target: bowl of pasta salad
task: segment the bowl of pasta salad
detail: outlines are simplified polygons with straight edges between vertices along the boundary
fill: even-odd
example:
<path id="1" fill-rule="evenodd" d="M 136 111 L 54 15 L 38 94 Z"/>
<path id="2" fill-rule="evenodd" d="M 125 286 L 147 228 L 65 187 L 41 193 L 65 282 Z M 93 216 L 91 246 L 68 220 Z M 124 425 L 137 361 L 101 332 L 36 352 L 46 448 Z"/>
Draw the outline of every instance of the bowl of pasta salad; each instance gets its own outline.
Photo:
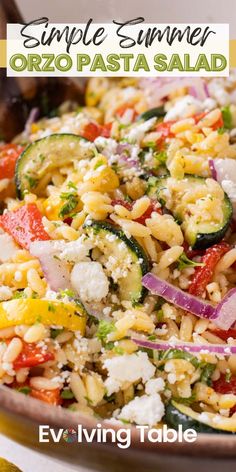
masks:
<path id="1" fill-rule="evenodd" d="M 160 430 L 165 427 L 186 430 L 191 427 L 199 435 L 196 444 L 158 444 L 159 451 L 177 454 L 234 455 L 236 424 L 236 76 L 234 69 L 228 78 L 156 78 L 148 79 L 122 78 L 116 79 L 92 78 L 87 81 L 84 104 L 65 102 L 48 116 L 39 116 L 37 108 L 32 109 L 23 131 L 9 143 L 1 142 L 0 149 L 0 381 L 1 414 L 13 431 L 15 422 L 25 440 L 35 442 L 36 424 L 46 423 L 66 428 L 82 422 L 90 428 L 98 423 L 115 429 L 131 428 L 136 449 L 148 448 L 151 458 L 156 445 L 138 444 L 136 426 Z M 138 461 L 138 449 L 132 459 Z"/>

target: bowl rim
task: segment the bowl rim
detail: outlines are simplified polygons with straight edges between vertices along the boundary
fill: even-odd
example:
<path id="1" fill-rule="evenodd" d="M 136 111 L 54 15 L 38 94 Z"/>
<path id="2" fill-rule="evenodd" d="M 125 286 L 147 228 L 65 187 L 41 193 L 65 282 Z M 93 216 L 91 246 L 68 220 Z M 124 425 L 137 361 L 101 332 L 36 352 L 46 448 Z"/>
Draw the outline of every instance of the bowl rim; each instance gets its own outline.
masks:
<path id="1" fill-rule="evenodd" d="M 111 428 L 117 431 L 121 426 L 112 423 L 108 420 L 99 420 L 82 413 L 75 413 L 67 410 L 61 407 L 50 405 L 16 391 L 6 386 L 2 385 L 0 388 L 0 411 L 7 415 L 12 415 L 21 420 L 28 420 L 33 426 L 37 427 L 41 424 L 46 424 L 52 427 L 65 429 L 72 428 L 76 429 L 80 424 L 89 431 L 99 423 L 104 428 Z M 236 457 L 236 435 L 218 434 L 206 434 L 204 433 L 198 434 L 196 441 L 192 443 L 176 441 L 172 443 L 158 442 L 158 451 L 157 448 L 157 443 L 153 443 L 149 441 L 146 434 L 144 443 L 141 443 L 137 429 L 131 425 L 131 444 L 130 448 L 133 450 L 141 449 L 146 453 L 163 455 L 168 454 L 180 456 L 200 456 L 206 458 L 219 457 L 231 459 Z M 115 444 L 109 441 L 104 445 L 116 447 Z M 122 425 L 123 428 L 128 426 Z"/>

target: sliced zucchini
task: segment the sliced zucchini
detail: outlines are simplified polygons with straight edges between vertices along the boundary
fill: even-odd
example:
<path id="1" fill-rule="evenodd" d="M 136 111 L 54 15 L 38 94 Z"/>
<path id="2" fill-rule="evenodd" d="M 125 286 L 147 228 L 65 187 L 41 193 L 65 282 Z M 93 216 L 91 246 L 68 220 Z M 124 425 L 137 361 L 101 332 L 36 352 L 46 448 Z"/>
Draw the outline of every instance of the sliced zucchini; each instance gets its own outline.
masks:
<path id="1" fill-rule="evenodd" d="M 148 110 L 139 115 L 138 119 L 146 121 L 154 117 L 161 118 L 163 118 L 164 117 L 166 113 L 163 106 L 159 106 L 161 107 L 156 107 Z"/>
<path id="2" fill-rule="evenodd" d="M 165 420 L 168 426 L 178 430 L 179 425 L 182 425 L 184 431 L 188 429 L 194 429 L 197 433 L 230 434 L 236 434 L 236 418 L 224 417 L 216 413 L 199 413 L 191 409 L 190 407 L 183 404 L 180 404 L 172 400 L 166 407 Z"/>
<path id="3" fill-rule="evenodd" d="M 91 145 L 89 146 L 84 145 L 86 140 L 74 134 L 53 134 L 49 136 L 36 141 L 29 145 L 27 147 L 20 156 L 17 161 L 15 175 L 15 180 L 18 198 L 23 198 L 25 191 L 32 191 L 37 194 L 41 195 L 43 192 L 46 185 L 43 182 L 48 176 L 50 180 L 50 173 L 57 168 L 67 165 L 75 161 L 95 156 Z"/>
<path id="4" fill-rule="evenodd" d="M 106 266 L 111 274 L 109 274 L 113 282 L 117 283 L 119 294 L 122 300 L 130 300 L 135 303 L 142 301 L 146 293 L 145 289 L 142 285 L 142 276 L 149 271 L 149 263 L 146 255 L 141 247 L 133 237 L 129 238 L 125 236 L 124 232 L 108 222 L 100 221 L 92 221 L 85 223 L 84 227 L 89 238 L 93 240 L 94 246 L 98 248 L 104 256 L 105 260 L 105 265 L 109 257 L 110 265 Z"/>
<path id="5" fill-rule="evenodd" d="M 191 215 L 187 206 L 184 201 L 184 197 L 188 191 L 191 196 L 191 191 L 197 189 L 201 190 L 201 186 L 206 186 L 206 179 L 202 177 L 191 175 L 185 175 L 184 179 L 180 180 L 174 179 L 168 175 L 164 175 L 159 178 L 151 177 L 148 182 L 148 190 L 147 192 L 150 197 L 156 196 L 160 203 L 168 209 L 182 226 L 186 240 L 193 249 L 204 249 L 222 240 L 231 222 L 233 210 L 232 205 L 226 193 L 224 193 L 224 197 L 221 204 L 221 208 L 223 217 L 221 222 L 218 222 L 210 220 L 201 220 L 201 215 L 196 217 L 193 213 Z M 173 183 L 174 180 L 177 184 L 175 190 L 172 194 L 170 199 L 170 188 Z M 193 199 L 193 205 L 195 202 Z"/>

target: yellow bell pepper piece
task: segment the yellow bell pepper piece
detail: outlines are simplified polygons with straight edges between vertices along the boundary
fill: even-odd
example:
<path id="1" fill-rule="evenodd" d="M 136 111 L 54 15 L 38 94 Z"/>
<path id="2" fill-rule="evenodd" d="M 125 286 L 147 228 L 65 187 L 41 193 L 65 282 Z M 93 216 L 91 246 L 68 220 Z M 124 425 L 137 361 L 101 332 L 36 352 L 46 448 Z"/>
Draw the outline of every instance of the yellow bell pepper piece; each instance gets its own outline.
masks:
<path id="1" fill-rule="evenodd" d="M 68 303 L 64 303 L 60 301 L 53 301 L 34 299 L 15 299 L 0 303 L 0 329 L 22 324 L 29 325 L 39 322 L 49 326 L 52 325 L 58 325 L 73 331 L 80 331 L 82 335 L 84 334 L 86 325 L 86 312 L 84 308 L 78 304 Z"/>

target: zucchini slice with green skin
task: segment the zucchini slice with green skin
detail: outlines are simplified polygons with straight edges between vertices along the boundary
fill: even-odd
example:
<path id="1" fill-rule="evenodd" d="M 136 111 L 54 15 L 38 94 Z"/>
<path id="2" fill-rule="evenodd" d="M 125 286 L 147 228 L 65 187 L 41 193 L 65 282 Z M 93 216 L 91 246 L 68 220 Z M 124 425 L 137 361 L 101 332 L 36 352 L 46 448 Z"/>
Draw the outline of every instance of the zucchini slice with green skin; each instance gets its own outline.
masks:
<path id="1" fill-rule="evenodd" d="M 183 193 L 180 191 L 175 193 L 176 197 L 176 201 L 174 201 L 170 204 L 168 204 L 168 179 L 174 180 L 168 174 L 157 178 L 153 177 L 149 178 L 147 195 L 151 197 L 156 196 L 160 203 L 170 211 L 176 219 L 182 225 L 186 240 L 193 249 L 205 249 L 221 241 L 225 234 L 231 222 L 233 211 L 232 205 L 226 193 L 224 193 L 224 198 L 222 201 L 222 208 L 223 220 L 219 223 L 209 221 L 199 221 L 196 223 L 188 214 L 183 202 Z M 182 182 L 184 188 L 190 192 L 195 187 L 205 185 L 206 179 L 203 177 L 185 174 L 184 179 L 177 181 L 180 187 Z"/>
<path id="2" fill-rule="evenodd" d="M 164 117 L 166 113 L 163 106 L 159 106 L 161 107 L 156 107 L 148 110 L 139 115 L 138 120 L 142 120 L 146 121 L 154 117 L 161 118 L 163 118 Z"/>
<path id="3" fill-rule="evenodd" d="M 94 244 L 104 255 L 108 260 L 109 256 L 114 263 L 114 271 L 121 271 L 121 276 L 118 272 L 118 278 L 117 282 L 119 294 L 122 300 L 129 300 L 135 303 L 141 302 L 144 298 L 147 292 L 142 285 L 142 277 L 149 271 L 149 262 L 146 255 L 141 247 L 133 237 L 128 238 L 124 233 L 124 232 L 108 222 L 100 221 L 90 221 L 84 224 L 84 228 L 87 234 L 92 240 Z M 112 269 L 111 271 L 111 279 L 112 277 Z M 115 261 L 118 261 L 117 265 Z M 124 274 L 122 277 L 122 271 Z"/>
<path id="4" fill-rule="evenodd" d="M 183 404 L 180 404 L 172 400 L 166 407 L 165 420 L 168 426 L 178 430 L 179 425 L 182 425 L 183 431 L 190 429 L 194 429 L 198 433 L 223 434 L 236 434 L 236 418 L 224 417 L 216 413 L 199 413 L 191 409 L 190 407 Z"/>
<path id="5" fill-rule="evenodd" d="M 91 146 L 85 146 L 86 140 L 78 135 L 62 133 L 64 134 L 52 134 L 49 136 L 36 141 L 28 145 L 18 158 L 15 173 L 15 181 L 18 197 L 23 198 L 25 191 L 32 191 L 40 195 L 42 194 L 44 189 L 41 184 L 43 180 L 48 174 L 50 179 L 50 172 L 62 166 L 66 166 L 72 162 L 95 156 Z"/>

